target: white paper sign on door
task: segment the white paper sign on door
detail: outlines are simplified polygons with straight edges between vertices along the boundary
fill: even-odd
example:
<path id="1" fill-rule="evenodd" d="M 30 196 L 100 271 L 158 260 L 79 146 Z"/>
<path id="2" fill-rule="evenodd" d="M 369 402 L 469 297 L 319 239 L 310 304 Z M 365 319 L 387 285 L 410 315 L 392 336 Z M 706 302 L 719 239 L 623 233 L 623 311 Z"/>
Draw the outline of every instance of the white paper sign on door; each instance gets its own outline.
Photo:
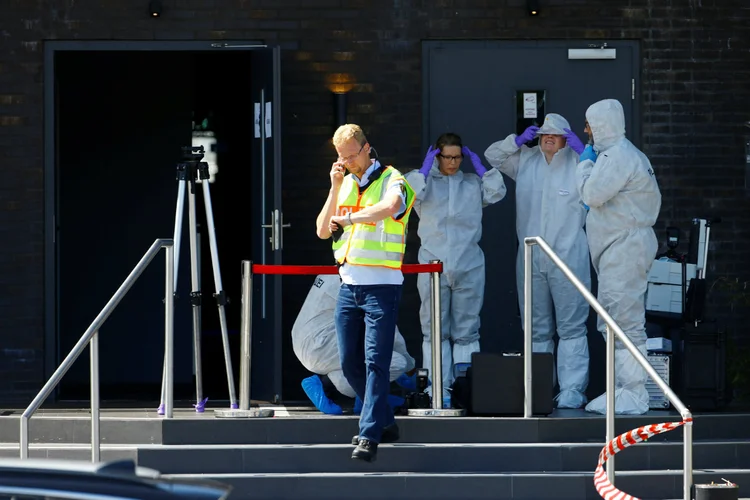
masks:
<path id="1" fill-rule="evenodd" d="M 266 138 L 272 137 L 272 102 L 266 102 L 265 111 L 265 134 Z"/>
<path id="2" fill-rule="evenodd" d="M 524 118 L 537 118 L 537 97 L 536 93 L 523 93 L 523 108 Z"/>
<path id="3" fill-rule="evenodd" d="M 254 138 L 260 138 L 260 103 L 256 102 L 254 105 Z"/>

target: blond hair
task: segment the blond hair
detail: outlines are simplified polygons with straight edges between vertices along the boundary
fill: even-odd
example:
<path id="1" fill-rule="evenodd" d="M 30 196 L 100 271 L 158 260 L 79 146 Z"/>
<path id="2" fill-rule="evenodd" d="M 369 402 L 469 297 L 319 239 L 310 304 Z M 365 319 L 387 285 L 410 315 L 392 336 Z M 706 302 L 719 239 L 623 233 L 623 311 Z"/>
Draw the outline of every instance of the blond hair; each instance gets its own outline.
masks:
<path id="1" fill-rule="evenodd" d="M 339 147 L 344 143 L 351 139 L 355 139 L 361 146 L 365 144 L 367 140 L 360 126 L 353 124 L 343 124 L 335 132 L 332 140 L 334 147 Z"/>

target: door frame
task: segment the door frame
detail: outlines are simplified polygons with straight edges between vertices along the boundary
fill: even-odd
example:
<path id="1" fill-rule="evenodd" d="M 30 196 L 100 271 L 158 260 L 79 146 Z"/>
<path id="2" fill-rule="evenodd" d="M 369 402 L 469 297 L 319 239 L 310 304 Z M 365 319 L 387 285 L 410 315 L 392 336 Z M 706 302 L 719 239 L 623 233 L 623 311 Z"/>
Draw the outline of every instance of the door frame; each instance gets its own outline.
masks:
<path id="1" fill-rule="evenodd" d="M 59 314 L 57 303 L 59 292 L 59 271 L 55 238 L 57 230 L 56 217 L 58 211 L 57 158 L 57 121 L 56 110 L 57 102 L 55 60 L 56 52 L 83 51 L 102 51 L 106 52 L 123 51 L 197 52 L 202 51 L 250 51 L 261 48 L 271 48 L 261 40 L 220 41 L 214 40 L 165 41 L 98 41 L 76 40 L 51 40 L 44 42 L 43 125 L 44 147 L 43 155 L 44 195 L 44 376 L 46 381 L 57 368 L 59 361 L 62 357 L 57 336 L 57 326 L 59 322 Z M 52 393 L 53 400 L 57 400 L 59 386 Z"/>
<path id="2" fill-rule="evenodd" d="M 519 40 L 426 40 L 422 42 L 422 150 L 426 151 L 432 139 L 429 137 L 430 111 L 429 107 L 430 99 L 430 54 L 432 50 L 444 48 L 469 48 L 473 49 L 484 48 L 488 49 L 497 48 L 589 48 L 593 45 L 600 46 L 599 41 L 579 38 L 568 40 L 553 39 Z M 642 103 L 641 84 L 642 80 L 641 69 L 641 49 L 639 40 L 629 39 L 602 40 L 608 48 L 630 48 L 633 52 L 633 57 L 631 63 L 631 73 L 635 80 L 631 111 L 632 115 L 632 125 L 627 137 L 635 146 L 640 148 L 642 140 L 641 131 L 641 109 Z"/>

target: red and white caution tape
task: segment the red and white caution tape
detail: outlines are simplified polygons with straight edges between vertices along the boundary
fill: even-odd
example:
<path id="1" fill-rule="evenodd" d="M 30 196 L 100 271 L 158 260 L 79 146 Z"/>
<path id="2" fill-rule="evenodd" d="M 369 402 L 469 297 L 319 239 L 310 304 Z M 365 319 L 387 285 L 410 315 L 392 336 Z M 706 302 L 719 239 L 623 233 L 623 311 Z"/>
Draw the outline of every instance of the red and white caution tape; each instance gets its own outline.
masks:
<path id="1" fill-rule="evenodd" d="M 628 447 L 644 441 L 655 435 L 665 433 L 687 424 L 692 425 L 692 417 L 679 422 L 668 422 L 649 425 L 637 428 L 622 434 L 618 436 L 604 446 L 599 456 L 598 465 L 595 471 L 594 482 L 598 494 L 605 500 L 639 500 L 639 499 L 619 490 L 608 480 L 606 472 L 603 466 L 606 461 L 617 453 Z"/>

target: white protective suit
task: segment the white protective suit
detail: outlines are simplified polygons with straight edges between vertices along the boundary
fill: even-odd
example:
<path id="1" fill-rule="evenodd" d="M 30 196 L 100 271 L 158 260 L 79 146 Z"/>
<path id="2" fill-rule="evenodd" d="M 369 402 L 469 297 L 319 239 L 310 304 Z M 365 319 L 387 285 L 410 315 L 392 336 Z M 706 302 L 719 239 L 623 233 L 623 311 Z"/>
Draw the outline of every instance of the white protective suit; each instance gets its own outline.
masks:
<path id="1" fill-rule="evenodd" d="M 598 276 L 598 300 L 623 331 L 642 353 L 646 355 L 645 310 L 645 295 L 647 288 L 647 276 L 659 248 L 653 226 L 660 212 L 661 194 L 649 159 L 625 137 L 625 120 L 622 106 L 617 100 L 607 99 L 591 105 L 585 114 L 594 138 L 594 149 L 598 154 L 596 161 L 584 160 L 578 166 L 578 189 L 583 200 L 590 208 L 587 218 L 587 232 L 592 261 Z M 648 411 L 649 397 L 645 387 L 647 374 L 618 340 L 616 344 L 616 414 L 642 414 Z M 592 401 L 585 409 L 589 411 L 604 414 L 606 406 L 605 394 Z M 605 325 L 599 317 L 598 329 L 605 333 Z"/>
<path id="2" fill-rule="evenodd" d="M 440 173 L 436 159 L 426 179 L 417 169 L 407 173 L 406 178 L 416 194 L 413 208 L 419 216 L 418 233 L 421 243 L 417 258 L 421 264 L 437 259 L 443 262 L 443 272 L 441 278 L 442 374 L 444 400 L 451 398 L 447 389 L 452 386 L 454 380 L 453 363 L 471 363 L 471 353 L 480 351 L 479 334 L 480 320 L 479 316 L 482 308 L 485 280 L 484 254 L 478 244 L 482 233 L 482 208 L 501 200 L 507 194 L 502 174 L 494 169 L 489 169 L 481 179 L 477 174 L 459 171 L 453 175 L 447 176 Z M 421 301 L 420 318 L 423 335 L 423 367 L 431 369 L 432 352 L 431 348 L 430 279 L 428 274 L 418 274 L 417 283 Z"/>
<path id="3" fill-rule="evenodd" d="M 318 275 L 305 300 L 292 328 L 292 340 L 294 353 L 303 366 L 311 372 L 320 375 L 327 375 L 338 391 L 345 396 L 353 398 L 357 395 L 344 377 L 340 361 L 334 318 L 335 308 L 341 282 L 338 275 Z M 404 339 L 396 327 L 394 348 L 390 368 L 390 382 L 394 381 L 401 375 L 415 368 L 415 361 L 407 351 Z"/>
<path id="4" fill-rule="evenodd" d="M 577 192 L 576 178 L 577 154 L 567 145 L 556 153 L 549 164 L 539 146 L 518 148 L 515 142 L 516 134 L 511 134 L 505 139 L 489 146 L 485 153 L 487 161 L 516 182 L 516 226 L 519 243 L 516 264 L 518 298 L 523 324 L 524 310 L 524 241 L 526 237 L 541 236 L 570 268 L 582 283 L 590 289 L 590 259 L 584 228 L 587 213 Z M 540 249 L 535 247 L 532 253 L 532 332 L 533 352 L 554 353 L 554 333 L 558 333 L 557 364 L 556 372 L 561 392 L 556 396 L 558 408 L 581 408 L 587 401 L 585 394 L 589 379 L 589 354 L 586 325 L 590 306 L 563 273 Z M 565 135 L 564 127 L 570 129 L 568 122 L 560 115 L 548 114 L 538 134 Z"/>

